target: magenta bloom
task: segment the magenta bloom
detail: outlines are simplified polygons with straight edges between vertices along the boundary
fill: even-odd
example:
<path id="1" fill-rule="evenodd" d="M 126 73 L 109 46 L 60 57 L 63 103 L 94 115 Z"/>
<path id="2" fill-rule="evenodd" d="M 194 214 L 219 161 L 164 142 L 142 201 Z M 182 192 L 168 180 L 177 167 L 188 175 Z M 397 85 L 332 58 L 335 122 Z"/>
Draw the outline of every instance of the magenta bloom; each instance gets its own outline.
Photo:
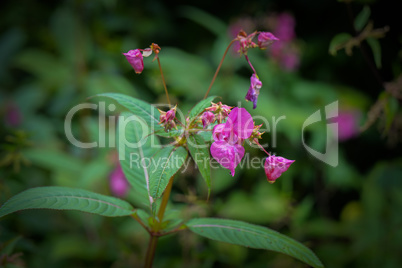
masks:
<path id="1" fill-rule="evenodd" d="M 273 184 L 276 180 L 278 178 L 282 175 L 282 173 L 286 171 L 289 167 L 295 160 L 289 160 L 282 157 L 279 157 L 272 155 L 268 157 L 267 157 L 265 162 L 264 167 L 268 182 Z"/>
<path id="2" fill-rule="evenodd" d="M 120 165 L 118 165 L 112 172 L 110 175 L 109 179 L 110 187 L 112 194 L 118 197 L 124 197 L 127 193 L 129 189 L 129 184 L 126 178 Z"/>
<path id="3" fill-rule="evenodd" d="M 275 35 L 282 41 L 288 42 L 292 41 L 295 37 L 295 26 L 296 24 L 295 19 L 291 14 L 287 13 L 282 13 L 277 16 L 276 20 L 277 20 L 276 24 L 277 26 L 274 31 Z"/>
<path id="4" fill-rule="evenodd" d="M 130 64 L 133 68 L 137 74 L 139 74 L 143 71 L 144 67 L 143 60 L 143 56 L 140 50 L 138 49 L 134 49 L 136 50 L 131 50 L 126 53 L 123 53 Z"/>
<path id="5" fill-rule="evenodd" d="M 358 110 L 343 110 L 345 111 L 340 111 L 338 116 L 332 119 L 331 122 L 338 123 L 338 137 L 340 141 L 344 141 L 354 137 L 359 134 L 359 126 L 360 114 Z"/>
<path id="6" fill-rule="evenodd" d="M 209 125 L 215 121 L 215 116 L 212 112 L 206 111 L 206 113 L 205 111 L 201 117 L 202 122 L 203 124 L 203 128 L 205 128 Z"/>
<path id="7" fill-rule="evenodd" d="M 271 33 L 269 32 L 261 32 L 258 36 L 258 45 L 260 49 L 265 49 L 275 41 L 276 41 L 280 40 Z"/>
<path id="8" fill-rule="evenodd" d="M 243 140 L 249 138 L 253 132 L 254 123 L 251 116 L 246 109 L 236 107 L 231 111 L 225 124 L 219 124 L 214 127 L 213 132 L 214 143 L 212 143 L 210 150 L 213 158 L 225 168 L 229 169 L 231 171 L 231 175 L 234 176 L 236 167 L 240 162 L 244 155 L 245 151 L 241 144 Z"/>
<path id="9" fill-rule="evenodd" d="M 248 101 L 252 101 L 253 103 L 253 109 L 255 109 L 257 105 L 257 101 L 260 89 L 262 87 L 262 83 L 255 74 L 253 74 L 250 79 L 250 87 L 245 98 Z"/>

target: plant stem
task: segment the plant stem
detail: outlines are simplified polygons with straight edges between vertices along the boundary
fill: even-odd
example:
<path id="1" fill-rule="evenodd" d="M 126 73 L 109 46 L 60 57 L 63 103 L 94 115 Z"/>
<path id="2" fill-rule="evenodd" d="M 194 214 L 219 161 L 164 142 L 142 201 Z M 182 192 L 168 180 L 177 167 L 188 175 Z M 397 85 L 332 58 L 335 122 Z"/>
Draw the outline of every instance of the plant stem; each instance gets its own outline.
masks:
<path id="1" fill-rule="evenodd" d="M 254 68 L 249 59 L 247 55 L 244 55 L 247 62 L 248 62 L 254 73 L 254 74 L 258 75 L 257 74 Z"/>
<path id="2" fill-rule="evenodd" d="M 270 153 L 268 153 L 258 141 L 258 139 L 254 139 L 253 141 L 265 152 L 268 156 L 271 156 Z"/>
<path id="3" fill-rule="evenodd" d="M 237 39 L 233 39 L 229 44 L 225 51 L 223 56 L 217 69 L 212 80 L 206 93 L 204 97 L 204 99 L 207 97 L 214 82 L 221 67 L 227 53 L 230 47 L 234 42 L 235 41 L 237 41 Z"/>
<path id="4" fill-rule="evenodd" d="M 174 175 L 170 179 L 163 195 L 161 204 L 157 216 L 159 220 L 159 225 L 161 224 L 162 223 L 165 211 L 170 195 L 172 187 Z"/>
<path id="5" fill-rule="evenodd" d="M 167 89 L 166 83 L 165 80 L 162 69 L 159 57 L 157 55 L 156 59 L 157 58 L 158 63 L 162 79 L 163 84 L 167 99 L 169 106 L 170 107 L 171 105 L 168 92 Z"/>
<path id="6" fill-rule="evenodd" d="M 152 266 L 153 261 L 155 253 L 157 243 L 158 239 L 158 236 L 153 236 L 151 233 L 151 236 L 150 241 L 148 246 L 147 251 L 145 262 L 144 268 L 151 268 Z"/>
<path id="7" fill-rule="evenodd" d="M 380 74 L 377 68 L 373 62 L 368 55 L 363 45 L 359 45 L 359 47 L 364 59 L 366 62 L 369 68 L 373 74 L 381 88 L 384 88 L 384 83 Z M 347 9 L 347 10 L 350 22 L 355 35 L 359 34 L 355 27 L 354 24 L 355 17 L 354 17 L 351 4 L 348 2 L 346 3 Z"/>
<path id="8" fill-rule="evenodd" d="M 168 184 L 163 195 L 160 207 L 157 216 L 159 221 L 158 222 L 150 233 L 151 236 L 146 255 L 145 263 L 144 267 L 147 268 L 151 268 L 152 266 L 153 261 L 156 249 L 158 239 L 159 235 L 159 231 L 162 223 L 165 211 L 170 195 L 172 187 L 174 175 L 170 179 Z"/>

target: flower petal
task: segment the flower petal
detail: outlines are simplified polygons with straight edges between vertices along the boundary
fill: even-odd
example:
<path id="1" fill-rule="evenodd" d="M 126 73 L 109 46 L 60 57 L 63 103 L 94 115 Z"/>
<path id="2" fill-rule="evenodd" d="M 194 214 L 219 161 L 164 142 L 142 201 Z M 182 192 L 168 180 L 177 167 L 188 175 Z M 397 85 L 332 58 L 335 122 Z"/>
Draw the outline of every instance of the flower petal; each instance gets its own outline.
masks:
<path id="1" fill-rule="evenodd" d="M 242 139 L 246 139 L 250 137 L 252 133 L 254 127 L 254 123 L 252 118 L 245 108 L 241 108 L 235 107 L 230 113 L 227 120 L 225 130 L 223 133 L 226 136 L 233 136 L 233 134 L 237 135 L 238 137 Z"/>
<path id="2" fill-rule="evenodd" d="M 236 144 L 232 145 L 224 141 L 215 141 L 211 146 L 210 150 L 213 157 L 216 161 L 222 165 L 222 167 L 229 169 L 231 171 L 231 175 L 234 176 L 236 167 L 240 162 L 244 155 L 245 151 L 243 147 L 239 144 Z"/>

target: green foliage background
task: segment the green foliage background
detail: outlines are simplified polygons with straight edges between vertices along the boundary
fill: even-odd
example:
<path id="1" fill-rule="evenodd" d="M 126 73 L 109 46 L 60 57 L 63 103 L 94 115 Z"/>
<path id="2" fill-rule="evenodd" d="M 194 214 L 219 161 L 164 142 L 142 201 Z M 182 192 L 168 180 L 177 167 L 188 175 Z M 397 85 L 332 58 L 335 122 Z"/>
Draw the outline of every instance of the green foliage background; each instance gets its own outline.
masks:
<path id="1" fill-rule="evenodd" d="M 38 186 L 63 186 L 81 188 L 110 195 L 108 177 L 114 166 L 112 159 L 113 148 L 79 149 L 69 144 L 64 133 L 64 119 L 70 109 L 93 95 L 110 92 L 127 94 L 151 103 L 166 103 L 157 63 L 145 58 L 145 71 L 138 77 L 120 53 L 136 48 L 145 48 L 154 41 L 162 47 L 160 57 L 172 102 L 186 112 L 203 97 L 230 38 L 227 27 L 241 17 L 263 18 L 274 12 L 290 12 L 296 19 L 296 35 L 301 57 L 300 69 L 292 72 L 282 70 L 263 51 L 251 51 L 249 55 L 263 83 L 257 109 L 251 111 L 251 104 L 243 100 L 249 86 L 250 72 L 245 61 L 229 54 L 210 94 L 221 97 L 224 103 L 234 106 L 239 102 L 252 113 L 269 119 L 285 115 L 286 119 L 278 123 L 277 146 L 268 150 L 297 162 L 273 185 L 267 183 L 263 168 L 256 169 L 238 168 L 234 179 L 223 168 L 213 168 L 211 178 L 211 200 L 206 202 L 207 190 L 205 182 L 193 165 L 177 178 L 173 189 L 170 219 L 174 219 L 180 213 L 187 218 L 198 216 L 236 219 L 267 226 L 302 242 L 312 249 L 327 267 L 400 267 L 402 263 L 400 252 L 402 245 L 402 166 L 400 138 L 400 116 L 397 99 L 387 107 L 393 111 L 357 137 L 340 143 L 339 165 L 334 169 L 312 157 L 303 147 L 301 141 L 301 128 L 306 117 L 337 99 L 340 107 L 357 109 L 362 112 L 361 125 L 367 120 L 369 110 L 383 91 L 357 47 L 351 57 L 340 50 L 335 57 L 328 53 L 329 41 L 338 33 L 352 31 L 345 4 L 334 1 L 269 1 L 235 2 L 221 6 L 206 2 L 189 7 L 185 1 L 168 4 L 161 1 L 2 1 L 0 11 L 0 99 L 1 129 L 0 204 L 21 191 Z M 104 218 L 86 213 L 37 210 L 12 214 L 0 220 L 0 255 L 15 256 L 9 267 L 134 267 L 144 260 L 148 234 L 132 219 L 118 218 Z M 303 267 L 303 264 L 284 255 L 206 240 L 187 231 L 159 240 L 154 267 Z M 372 8 L 371 17 L 376 27 L 390 26 L 390 32 L 381 40 L 382 67 L 379 71 L 384 83 L 393 81 L 401 74 L 401 34 L 394 4 L 387 2 L 361 1 L 351 3 L 351 10 L 357 15 L 366 3 Z M 98 139 L 98 112 L 85 109 L 73 118 L 73 133 L 82 140 L 93 141 Z M 323 123 L 308 128 L 307 144 L 322 152 L 325 147 L 326 127 Z M 8 125 L 6 118 L 10 107 L 18 107 L 22 122 L 17 126 Z M 250 157 L 265 157 L 262 151 L 247 147 Z M 393 123 L 386 132 L 382 126 L 384 119 Z M 272 143 L 271 134 L 266 133 L 262 142 Z M 135 204 L 136 196 L 130 193 L 126 199 Z M 114 112 L 108 112 L 107 117 L 124 110 L 120 108 Z"/>

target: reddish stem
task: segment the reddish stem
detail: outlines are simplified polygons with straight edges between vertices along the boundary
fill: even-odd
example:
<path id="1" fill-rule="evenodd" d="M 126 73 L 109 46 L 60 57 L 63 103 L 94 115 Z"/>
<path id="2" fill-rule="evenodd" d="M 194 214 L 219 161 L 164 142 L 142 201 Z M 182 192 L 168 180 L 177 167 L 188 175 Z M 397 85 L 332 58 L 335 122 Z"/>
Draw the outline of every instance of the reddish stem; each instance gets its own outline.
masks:
<path id="1" fill-rule="evenodd" d="M 165 80 L 162 69 L 160 61 L 158 55 L 156 56 L 158 63 L 161 75 L 164 88 L 167 99 L 169 106 L 170 107 L 171 105 L 168 92 L 167 89 L 166 83 Z"/>
<path id="2" fill-rule="evenodd" d="M 217 69 L 212 80 L 208 89 L 204 97 L 204 99 L 206 99 L 215 80 L 224 60 L 227 53 L 229 49 L 234 42 L 235 41 L 237 41 L 237 39 L 233 39 L 229 44 L 225 51 L 223 56 Z"/>

